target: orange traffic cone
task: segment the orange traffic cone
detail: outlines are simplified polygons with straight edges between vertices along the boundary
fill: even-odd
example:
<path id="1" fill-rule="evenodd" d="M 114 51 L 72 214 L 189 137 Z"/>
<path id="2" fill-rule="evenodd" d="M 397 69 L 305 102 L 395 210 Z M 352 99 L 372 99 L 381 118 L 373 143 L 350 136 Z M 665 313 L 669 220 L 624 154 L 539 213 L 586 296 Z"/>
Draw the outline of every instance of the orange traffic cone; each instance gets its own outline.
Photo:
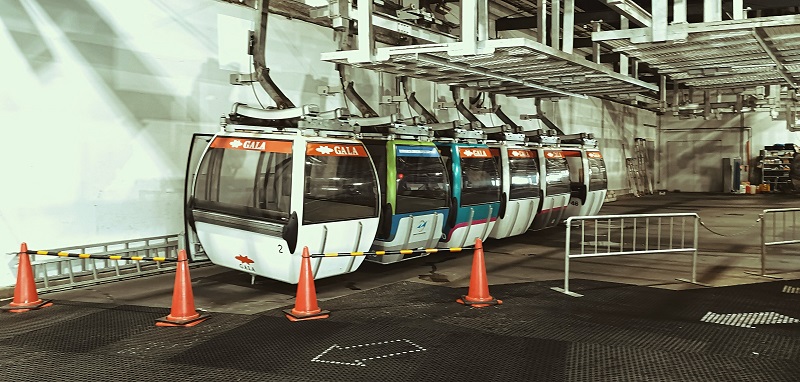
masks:
<path id="1" fill-rule="evenodd" d="M 176 270 L 171 310 L 169 315 L 156 319 L 156 326 L 181 326 L 188 327 L 196 325 L 210 317 L 208 314 L 201 314 L 196 311 L 191 286 L 191 279 L 189 273 L 187 256 L 184 250 L 180 250 L 178 254 L 178 262 Z"/>
<path id="2" fill-rule="evenodd" d="M 22 243 L 19 254 L 17 280 L 13 299 L 11 303 L 0 308 L 0 310 L 3 310 L 15 313 L 25 312 L 46 307 L 53 305 L 50 300 L 43 300 L 38 297 L 31 264 L 26 243 Z"/>
<path id="3" fill-rule="evenodd" d="M 502 304 L 501 300 L 495 299 L 489 294 L 486 270 L 484 262 L 484 256 L 481 238 L 476 238 L 469 289 L 467 295 L 455 301 L 459 303 L 474 307 L 484 307 Z"/>
<path id="4" fill-rule="evenodd" d="M 321 310 L 318 305 L 316 295 L 315 287 L 311 270 L 310 256 L 308 247 L 304 247 L 301 261 L 301 265 L 295 307 L 292 309 L 288 309 L 283 311 L 290 321 L 296 321 L 328 318 L 330 312 L 326 310 Z"/>

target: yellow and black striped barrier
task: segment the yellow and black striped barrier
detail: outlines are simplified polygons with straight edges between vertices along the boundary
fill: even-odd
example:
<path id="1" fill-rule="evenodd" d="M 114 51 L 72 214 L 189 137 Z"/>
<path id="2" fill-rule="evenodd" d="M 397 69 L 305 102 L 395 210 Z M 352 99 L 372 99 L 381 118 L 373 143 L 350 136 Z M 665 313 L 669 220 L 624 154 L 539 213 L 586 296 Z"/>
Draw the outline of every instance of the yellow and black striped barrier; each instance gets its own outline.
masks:
<path id="1" fill-rule="evenodd" d="M 89 254 L 81 253 L 56 252 L 48 251 L 37 251 L 29 250 L 25 252 L 30 255 L 42 255 L 77 258 L 88 259 L 120 260 L 145 261 L 168 262 L 178 262 L 177 258 L 156 257 L 134 256 L 108 255 Z"/>
<path id="2" fill-rule="evenodd" d="M 452 248 L 439 248 L 417 249 L 403 249 L 399 250 L 377 251 L 355 252 L 338 252 L 314 254 L 309 256 L 313 258 L 332 257 L 372 256 L 396 255 L 400 254 L 404 255 L 413 254 L 448 252 L 461 252 L 465 248 L 457 247 Z"/>

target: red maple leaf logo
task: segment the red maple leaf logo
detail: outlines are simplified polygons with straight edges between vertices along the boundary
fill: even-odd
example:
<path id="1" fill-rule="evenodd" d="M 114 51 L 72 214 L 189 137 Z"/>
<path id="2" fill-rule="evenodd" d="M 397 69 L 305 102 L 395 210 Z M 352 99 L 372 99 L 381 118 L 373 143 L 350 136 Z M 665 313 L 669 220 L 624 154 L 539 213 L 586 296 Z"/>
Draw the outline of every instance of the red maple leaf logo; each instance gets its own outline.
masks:
<path id="1" fill-rule="evenodd" d="M 246 256 L 239 255 L 234 258 L 238 260 L 242 263 L 247 264 L 253 264 L 254 262 L 255 261 Z"/>

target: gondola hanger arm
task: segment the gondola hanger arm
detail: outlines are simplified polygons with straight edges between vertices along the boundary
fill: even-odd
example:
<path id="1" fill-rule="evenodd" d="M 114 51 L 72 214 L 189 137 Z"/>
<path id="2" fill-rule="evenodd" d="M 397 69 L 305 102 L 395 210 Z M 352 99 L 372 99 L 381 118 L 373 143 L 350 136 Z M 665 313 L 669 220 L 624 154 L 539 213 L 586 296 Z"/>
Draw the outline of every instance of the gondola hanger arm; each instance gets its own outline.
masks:
<path id="1" fill-rule="evenodd" d="M 250 33 L 248 48 L 248 54 L 252 56 L 254 73 L 248 74 L 231 74 L 231 84 L 240 85 L 254 82 L 258 82 L 275 103 L 277 109 L 287 109 L 296 107 L 271 78 L 269 74 L 270 70 L 266 65 L 266 38 L 268 15 L 269 0 L 256 0 L 256 21 L 255 19 L 256 30 Z"/>
<path id="2" fill-rule="evenodd" d="M 405 77 L 401 77 L 400 81 L 406 100 L 413 110 L 417 112 L 424 120 L 423 123 L 430 124 L 438 124 L 439 120 L 418 101 L 415 96 L 416 93 L 412 91 L 409 91 L 409 81 L 408 77 L 403 76 Z"/>

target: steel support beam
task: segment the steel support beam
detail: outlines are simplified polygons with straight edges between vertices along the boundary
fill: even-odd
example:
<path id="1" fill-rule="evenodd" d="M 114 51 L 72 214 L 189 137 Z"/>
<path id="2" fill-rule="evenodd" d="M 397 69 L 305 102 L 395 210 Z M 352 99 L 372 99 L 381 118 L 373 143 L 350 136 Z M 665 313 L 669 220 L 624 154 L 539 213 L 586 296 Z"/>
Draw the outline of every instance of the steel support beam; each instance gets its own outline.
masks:
<path id="1" fill-rule="evenodd" d="M 420 55 L 418 58 L 419 61 L 442 66 L 465 73 L 472 73 L 487 78 L 514 83 L 524 87 L 542 90 L 552 93 L 560 94 L 566 96 L 572 96 L 580 98 L 587 98 L 586 95 L 571 92 L 532 83 L 519 78 L 477 69 L 469 66 L 457 63 L 452 63 L 440 58 L 428 55 Z"/>
<path id="2" fill-rule="evenodd" d="M 784 64 L 771 48 L 766 42 L 766 35 L 762 28 L 753 28 L 753 34 L 757 42 L 765 52 L 776 65 L 776 70 L 787 82 L 792 88 L 798 88 L 791 76 L 785 69 Z"/>
<path id="3" fill-rule="evenodd" d="M 629 19 L 633 23 L 641 27 L 651 27 L 653 21 L 651 14 L 642 8 L 632 0 L 599 0 Z"/>

